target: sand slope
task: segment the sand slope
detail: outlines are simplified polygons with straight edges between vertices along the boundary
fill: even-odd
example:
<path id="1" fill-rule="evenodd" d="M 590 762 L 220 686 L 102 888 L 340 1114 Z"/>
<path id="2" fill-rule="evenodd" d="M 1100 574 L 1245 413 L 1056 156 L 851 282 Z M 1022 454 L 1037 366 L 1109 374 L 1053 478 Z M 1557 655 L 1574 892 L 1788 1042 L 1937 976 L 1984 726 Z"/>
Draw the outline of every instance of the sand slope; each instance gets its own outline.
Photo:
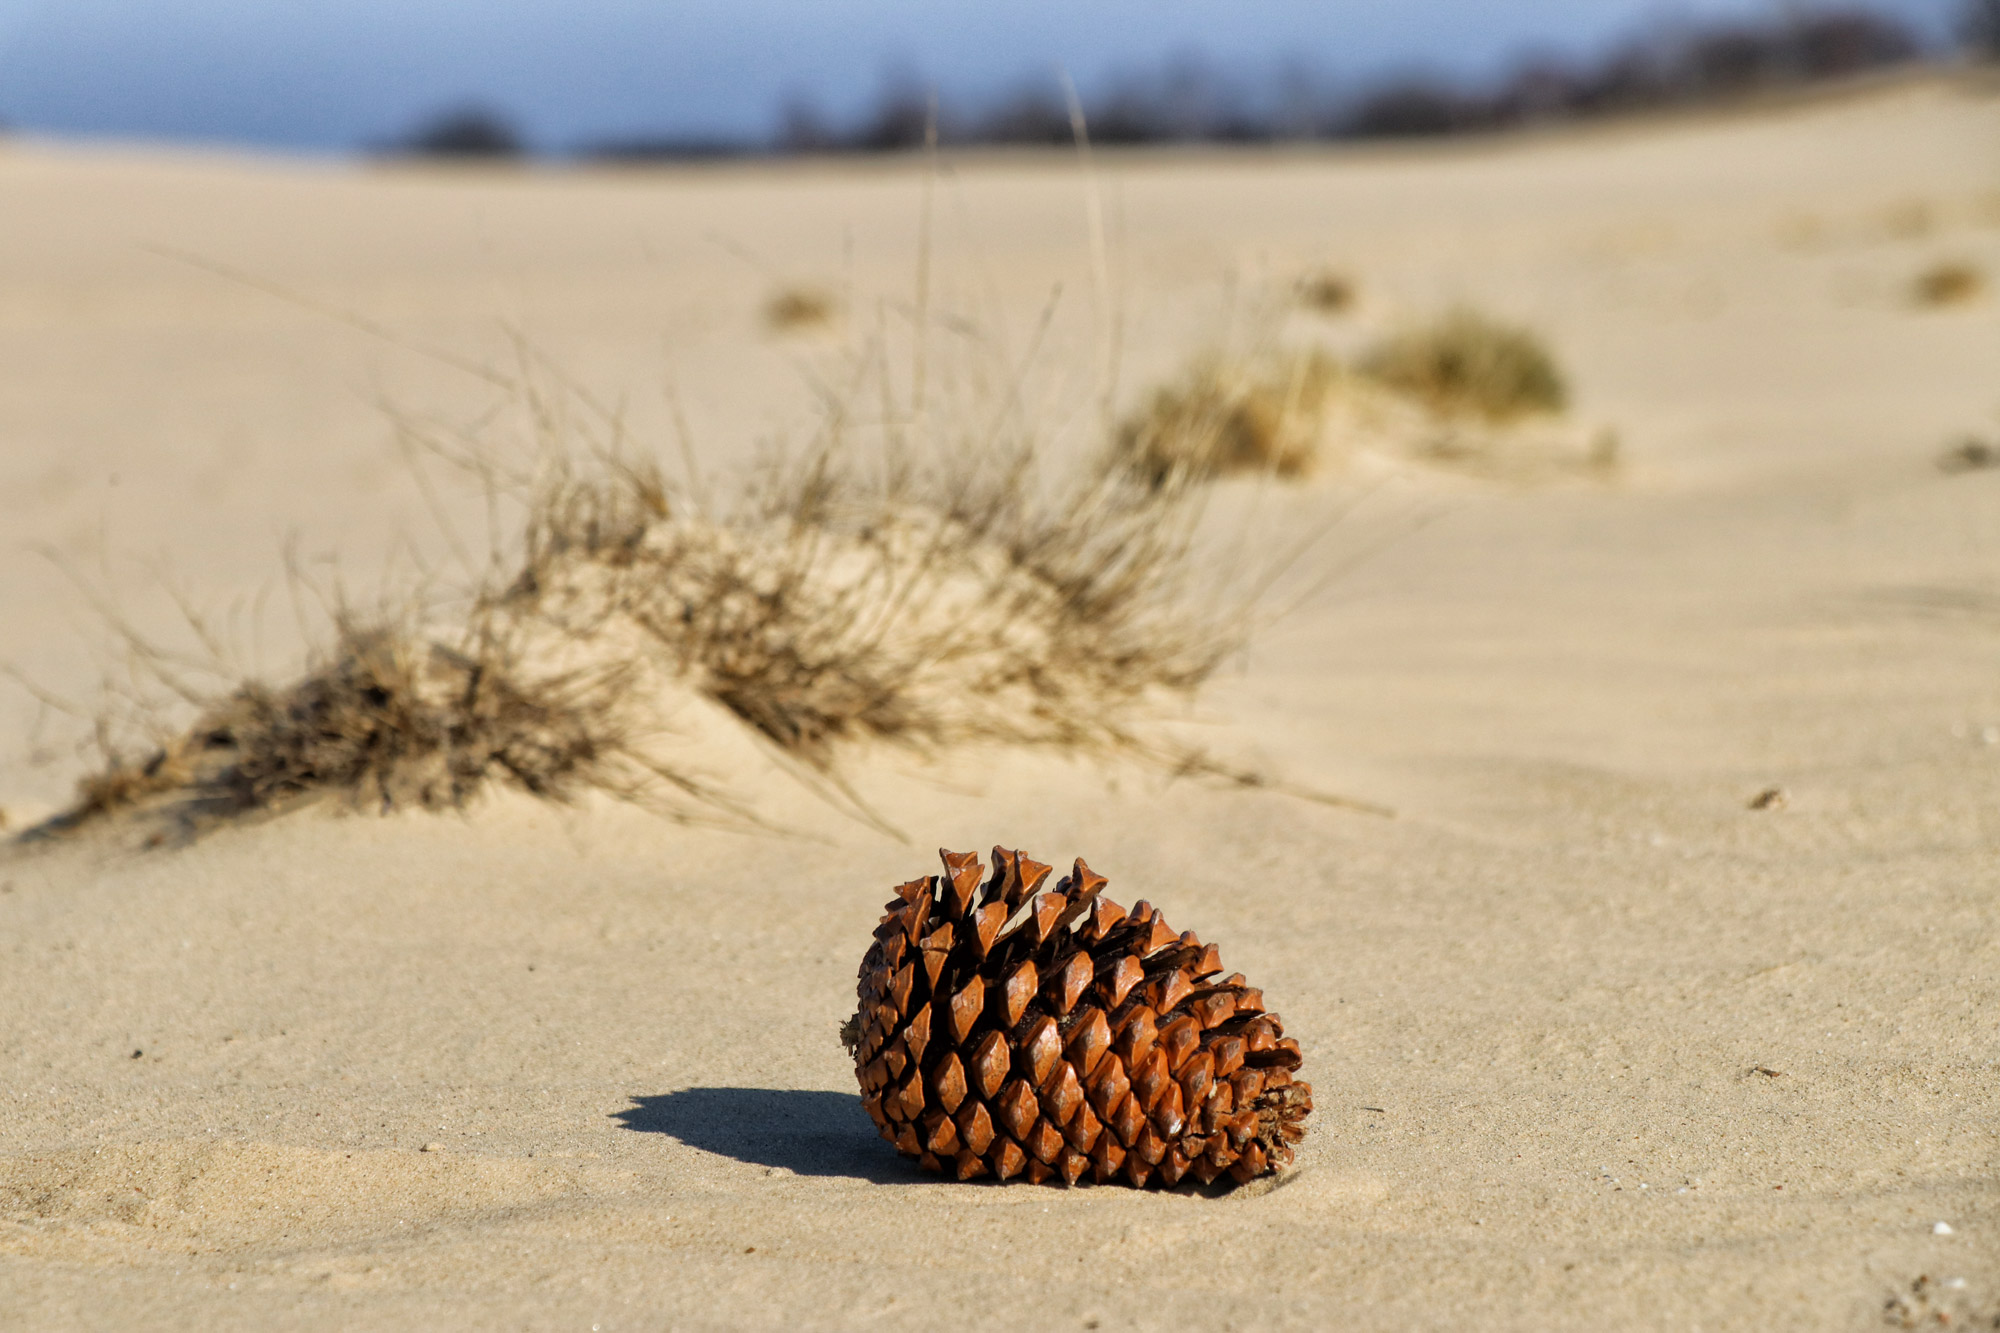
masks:
<path id="1" fill-rule="evenodd" d="M 1293 779 L 1393 804 L 1396 820 L 1020 755 L 927 770 L 885 757 L 855 775 L 911 845 L 847 822 L 772 774 L 765 809 L 823 842 L 680 829 L 611 805 L 566 813 L 497 798 L 464 819 L 296 816 L 148 854 L 109 832 L 0 861 L 0 1327 L 1226 1327 L 1867 1328 L 1922 1274 L 1933 1312 L 2000 1313 L 2000 472 L 1942 474 L 1932 458 L 1954 433 L 2000 429 L 2000 301 L 1914 310 L 1909 276 L 1944 255 L 2000 269 L 2000 101 L 1924 84 L 1786 113 L 1433 153 L 1108 161 L 1135 385 L 1215 338 L 1228 282 L 1254 295 L 1326 261 L 1360 276 L 1365 327 L 1466 297 L 1544 328 L 1576 376 L 1580 416 L 1618 427 L 1628 466 L 1618 483 L 1515 486 L 1411 474 L 1396 502 L 1428 518 L 1275 631 L 1206 697 L 1204 735 Z M 76 594 L 33 553 L 170 552 L 186 580 L 223 600 L 269 587 L 284 532 L 363 570 L 424 515 L 373 398 L 450 413 L 477 400 L 453 370 L 157 252 L 188 250 L 378 318 L 412 340 L 488 356 L 506 316 L 596 383 L 631 385 L 642 429 L 665 345 L 706 449 L 725 459 L 801 418 L 809 395 L 756 323 L 758 302 L 785 277 L 906 292 L 920 178 L 899 166 L 518 177 L 354 170 L 0 146 L 0 533 L 0 659 L 83 689 Z M 916 1176 L 872 1136 L 836 1038 L 862 946 L 889 885 L 930 868 L 930 848 L 1002 843 L 1091 864 L 1223 948 L 1300 1036 L 1319 1105 L 1295 1175 L 1227 1197 L 947 1185 Z M 1055 281 L 1088 289 L 1080 184 L 1068 164 L 1003 158 L 960 170 L 940 269 L 1024 326 Z M 64 796 L 61 729 L 10 697 L 0 804 L 26 819 Z M 137 620 L 162 618 L 159 593 L 113 568 Z M 1062 334 L 1089 354 L 1094 315 L 1081 304 Z"/>

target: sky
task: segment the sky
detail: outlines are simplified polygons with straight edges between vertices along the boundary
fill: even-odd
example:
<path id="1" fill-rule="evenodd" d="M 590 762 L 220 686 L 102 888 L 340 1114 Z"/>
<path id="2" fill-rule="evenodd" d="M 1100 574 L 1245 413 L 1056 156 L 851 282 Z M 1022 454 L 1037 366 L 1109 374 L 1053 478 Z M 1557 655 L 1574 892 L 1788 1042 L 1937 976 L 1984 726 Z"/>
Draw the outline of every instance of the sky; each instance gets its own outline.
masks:
<path id="1" fill-rule="evenodd" d="M 1402 70 L 1489 73 L 1529 50 L 1586 53 L 1645 24 L 1687 15 L 1772 14 L 1786 0 L 865 0 L 317 0 L 0 0 L 0 124 L 42 134 L 211 142 L 306 152 L 346 151 L 391 139 L 446 108 L 475 103 L 504 112 L 537 148 L 556 150 L 624 136 L 766 137 L 786 99 L 807 99 L 836 117 L 855 114 L 898 72 L 935 84 L 947 100 L 978 100 L 1063 67 L 1085 92 L 1191 52 L 1242 79 L 1274 74 L 1287 63 L 1355 82 Z M 1876 6 L 1937 31 L 1953 0 L 1877 0 Z"/>

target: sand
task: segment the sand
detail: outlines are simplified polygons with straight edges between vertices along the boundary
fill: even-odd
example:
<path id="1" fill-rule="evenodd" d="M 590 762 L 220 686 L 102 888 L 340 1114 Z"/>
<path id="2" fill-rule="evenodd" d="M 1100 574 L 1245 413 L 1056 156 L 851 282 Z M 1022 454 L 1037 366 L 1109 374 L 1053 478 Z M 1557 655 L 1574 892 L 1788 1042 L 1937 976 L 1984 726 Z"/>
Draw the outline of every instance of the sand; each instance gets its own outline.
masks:
<path id="1" fill-rule="evenodd" d="M 1093 304 L 1086 184 L 1069 160 L 1011 156 L 958 162 L 934 194 L 940 296 L 1027 331 L 1052 287 L 1065 284 L 1060 355 L 1088 358 L 1119 311 L 1135 391 L 1325 264 L 1355 275 L 1364 300 L 1330 338 L 1466 299 L 1542 329 L 1573 375 L 1578 421 L 1616 428 L 1624 464 L 1615 479 L 1504 479 L 1404 468 L 1372 503 L 1391 539 L 1268 633 L 1202 697 L 1203 739 L 1298 783 L 1392 805 L 1396 818 L 1019 753 L 940 765 L 862 754 L 852 777 L 908 842 L 848 820 L 768 767 L 755 790 L 765 815 L 809 838 L 682 828 L 607 801 L 567 812 L 500 795 L 463 817 L 297 814 L 146 852 L 111 829 L 0 859 L 0 1327 L 858 1327 L 1831 1328 L 2000 1310 L 2000 471 L 1941 472 L 1935 458 L 1957 436 L 2000 431 L 2000 300 L 1918 309 L 1908 283 L 1944 257 L 2000 271 L 2000 100 L 1941 81 L 1776 111 L 1425 151 L 1102 157 L 1112 292 Z M 821 281 L 850 293 L 849 334 L 909 300 L 924 181 L 910 164 L 525 174 L 372 169 L 14 142 L 0 145 L 0 661 L 87 697 L 94 618 L 62 564 L 148 626 L 172 624 L 157 567 L 221 611 L 282 589 L 282 546 L 371 578 L 399 534 L 433 531 L 382 410 L 470 414 L 481 385 L 301 302 L 366 314 L 407 342 L 478 360 L 502 355 L 509 321 L 588 383 L 630 393 L 636 432 L 658 436 L 670 376 L 711 463 L 809 426 L 815 343 L 772 339 L 757 313 L 776 286 Z M 880 901 L 945 844 L 1090 863 L 1222 947 L 1302 1040 L 1318 1104 L 1295 1173 L 1228 1196 L 951 1185 L 917 1175 L 871 1133 L 836 1035 Z M 17 827 L 57 808 L 79 769 L 65 724 L 17 693 L 0 705 L 0 804 Z M 299 649 L 274 610 L 251 657 L 279 672 Z M 286 300 L 166 253 L 189 253 L 295 294 Z M 1343 493 L 1326 478 L 1278 502 L 1308 512 Z"/>

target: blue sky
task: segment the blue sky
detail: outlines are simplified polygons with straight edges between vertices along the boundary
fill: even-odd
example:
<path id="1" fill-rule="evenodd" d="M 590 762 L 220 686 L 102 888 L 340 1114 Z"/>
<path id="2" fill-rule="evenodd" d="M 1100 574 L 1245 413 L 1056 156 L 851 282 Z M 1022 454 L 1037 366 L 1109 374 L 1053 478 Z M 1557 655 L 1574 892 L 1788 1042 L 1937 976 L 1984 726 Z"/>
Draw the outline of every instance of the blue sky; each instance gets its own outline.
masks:
<path id="1" fill-rule="evenodd" d="M 803 94 L 837 115 L 864 105 L 891 69 L 918 71 L 950 97 L 978 97 L 1062 65 L 1088 90 L 1117 75 L 1193 51 L 1240 75 L 1273 70 L 1291 60 L 1349 80 L 1403 68 L 1487 71 L 1526 50 L 1588 51 L 1646 22 L 1693 14 L 1770 13 L 1782 0 L 997 0 L 734 0 L 726 4 L 623 0 L 0 0 L 0 121 L 34 132 L 227 142 L 303 150 L 342 150 L 392 136 L 442 107 L 474 100 L 505 110 L 543 148 L 644 133 L 764 135 L 785 97 Z M 1881 0 L 1879 5 L 1934 29 L 1950 10 L 1952 0 Z"/>

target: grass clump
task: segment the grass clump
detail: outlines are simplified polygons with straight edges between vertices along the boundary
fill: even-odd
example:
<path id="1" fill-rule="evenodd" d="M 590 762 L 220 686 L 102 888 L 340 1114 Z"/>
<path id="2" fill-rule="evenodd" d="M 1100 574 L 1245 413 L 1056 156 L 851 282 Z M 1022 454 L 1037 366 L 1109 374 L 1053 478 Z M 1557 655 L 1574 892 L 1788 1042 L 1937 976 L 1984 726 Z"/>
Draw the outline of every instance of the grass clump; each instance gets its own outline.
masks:
<path id="1" fill-rule="evenodd" d="M 645 752 L 630 692 L 637 671 L 631 663 L 609 660 L 563 668 L 535 662 L 487 625 L 448 636 L 406 620 L 365 619 L 340 610 L 328 639 L 300 676 L 278 685 L 248 678 L 207 691 L 192 687 L 175 674 L 182 700 L 196 712 L 192 723 L 137 752 L 100 732 L 101 767 L 79 782 L 76 801 L 39 831 L 57 833 L 114 814 L 141 812 L 162 816 L 154 841 L 193 835 L 219 822 L 329 798 L 350 809 L 374 812 L 463 809 L 495 783 L 564 803 L 596 789 L 638 800 L 660 775 Z M 166 654 L 139 646 L 155 677 L 167 680 Z"/>
<path id="2" fill-rule="evenodd" d="M 1535 333 L 1462 308 L 1374 343 L 1350 364 L 1323 350 L 1268 349 L 1259 357 L 1202 357 L 1125 419 L 1113 439 L 1115 463 L 1150 487 L 1167 487 L 1245 474 L 1302 479 L 1331 452 L 1343 457 L 1368 449 L 1483 470 L 1531 469 L 1536 457 L 1559 470 L 1580 462 L 1601 473 L 1610 465 L 1616 446 L 1600 447 L 1604 434 L 1585 447 L 1584 460 L 1568 460 L 1575 442 L 1528 438 L 1523 422 L 1563 411 L 1568 397 L 1564 378 L 1548 348 Z"/>
<path id="3" fill-rule="evenodd" d="M 1301 307 L 1322 315 L 1337 315 L 1350 309 L 1359 297 L 1354 280 L 1339 272 L 1328 269 L 1309 273 L 1298 280 L 1294 288 L 1295 299 Z"/>
<path id="4" fill-rule="evenodd" d="M 2000 468 L 2000 443 L 1968 435 L 1949 445 L 1937 458 L 1936 465 L 1942 471 L 1949 473 L 1961 473 Z"/>
<path id="5" fill-rule="evenodd" d="M 1968 261 L 1952 260 L 1937 263 L 1919 273 L 1912 281 L 1910 291 L 1912 302 L 1920 307 L 1935 308 L 1968 303 L 1978 298 L 1986 288 L 1986 277 L 1982 270 Z"/>
<path id="6" fill-rule="evenodd" d="M 342 622 L 330 651 L 302 677 L 281 687 L 246 683 L 189 733 L 207 763 L 191 755 L 182 761 L 221 813 L 279 807 L 320 791 L 338 791 L 357 809 L 462 809 L 487 783 L 500 779 L 538 796 L 567 800 L 586 789 L 618 786 L 613 773 L 630 748 L 618 703 L 627 675 L 616 663 L 574 672 L 533 671 L 498 641 L 457 649 L 400 628 Z"/>
<path id="7" fill-rule="evenodd" d="M 600 512 L 633 513 L 635 473 L 561 476 L 532 505 L 522 569 L 492 601 L 496 613 L 555 631 L 568 642 L 616 641 L 722 709 L 764 741 L 818 773 L 832 774 L 843 746 L 866 739 L 925 751 L 989 743 L 1099 750 L 1130 748 L 1134 707 L 1151 689 L 1195 689 L 1241 639 L 1238 618 L 1201 611 L 1192 595 L 1192 509 L 1184 495 L 1136 486 L 1126 477 L 1049 477 L 1026 447 L 877 468 L 858 466 L 837 434 L 801 460 L 768 464 L 730 512 L 715 516 L 670 506 L 641 522 L 600 521 Z"/>
<path id="8" fill-rule="evenodd" d="M 1179 380 L 1156 391 L 1142 409 L 1123 422 L 1115 441 L 1116 455 L 1128 471 L 1154 490 L 1252 472 L 1294 480 L 1310 473 L 1318 458 L 1318 438 L 1327 405 L 1344 371 L 1323 352 L 1273 358 L 1263 363 L 1208 358 L 1194 364 Z"/>
<path id="9" fill-rule="evenodd" d="M 1503 424 L 1533 415 L 1559 412 L 1567 406 L 1568 390 L 1563 376 L 1545 342 L 1528 329 L 1496 321 L 1476 311 L 1462 307 L 1433 322 L 1413 327 L 1382 341 L 1360 360 L 1358 370 L 1379 384 L 1419 402 L 1441 417 L 1478 419 L 1490 424 Z"/>
<path id="10" fill-rule="evenodd" d="M 763 307 L 763 319 L 767 329 L 776 334 L 806 333 L 829 328 L 838 321 L 843 305 L 836 295 L 823 289 L 809 286 L 787 286 L 773 293 Z"/>
<path id="11" fill-rule="evenodd" d="M 516 513 L 489 564 L 460 586 L 432 590 L 397 614 L 362 615 L 335 601 L 327 637 L 300 675 L 274 685 L 215 667 L 212 687 L 191 686 L 176 657 L 128 635 L 140 668 L 169 685 L 189 725 L 151 728 L 151 745 L 114 744 L 100 729 L 101 764 L 46 833 L 127 811 L 156 819 L 159 841 L 194 835 L 220 821 L 326 799 L 362 811 L 463 809 L 497 785 L 559 802 L 602 791 L 683 819 L 758 820 L 746 793 L 705 775 L 713 754 L 681 747 L 675 720 L 693 705 L 747 735 L 834 804 L 882 825 L 845 781 L 843 762 L 857 747 L 879 743 L 931 755 L 959 746 L 1018 745 L 1138 757 L 1184 771 L 1251 780 L 1145 734 L 1149 699 L 1196 689 L 1243 640 L 1249 608 L 1207 597 L 1192 554 L 1198 510 L 1186 486 L 1146 483 L 1121 470 L 1049 468 L 1028 425 L 1002 423 L 961 440 L 924 437 L 901 424 L 853 427 L 837 412 L 804 455 L 772 458 L 738 479 L 722 502 L 631 457 L 607 414 L 602 438 L 579 444 L 550 440 L 547 404 L 522 394 L 537 441 L 522 466 L 507 468 L 486 441 L 428 440 L 425 445 L 480 478 L 493 504 Z"/>

